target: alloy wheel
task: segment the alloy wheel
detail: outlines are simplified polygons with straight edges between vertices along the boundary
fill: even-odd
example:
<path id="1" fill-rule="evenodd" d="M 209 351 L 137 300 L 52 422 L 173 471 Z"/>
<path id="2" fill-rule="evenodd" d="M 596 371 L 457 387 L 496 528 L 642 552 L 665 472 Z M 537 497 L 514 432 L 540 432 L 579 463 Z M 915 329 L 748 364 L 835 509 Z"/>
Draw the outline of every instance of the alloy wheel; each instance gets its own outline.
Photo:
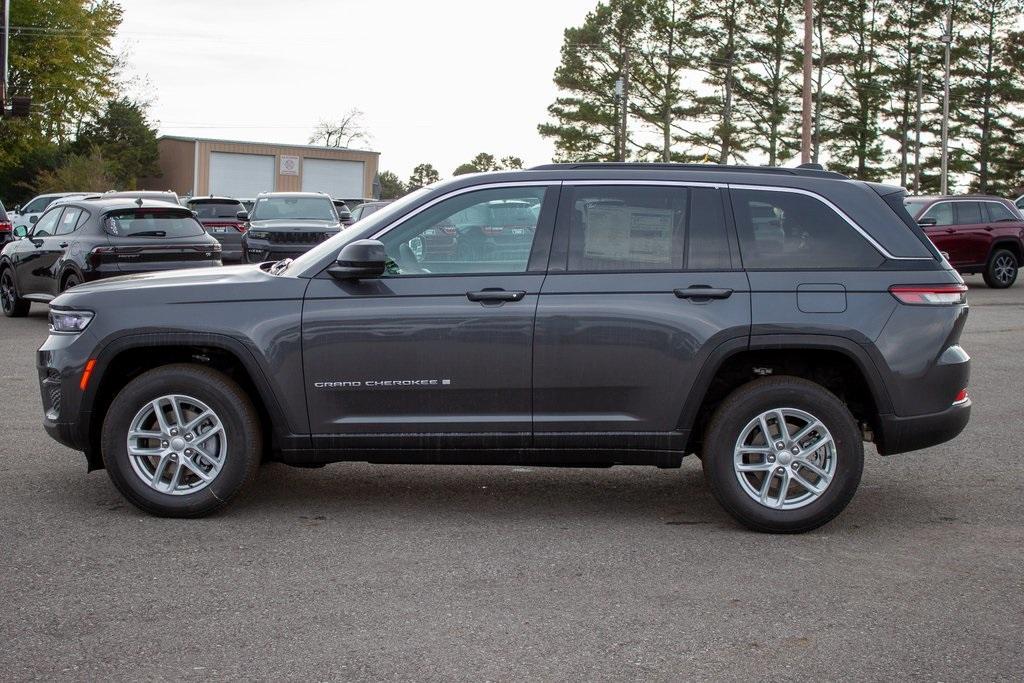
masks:
<path id="1" fill-rule="evenodd" d="M 1002 284 L 1006 284 L 1012 282 L 1015 277 L 1017 266 L 1015 259 L 1011 255 L 1004 254 L 997 257 L 993 265 L 993 275 L 996 280 Z"/>
<path id="2" fill-rule="evenodd" d="M 225 429 L 221 420 L 208 405 L 190 396 L 174 394 L 159 397 L 140 408 L 131 422 L 127 437 L 127 452 L 133 471 L 147 486 L 161 493 L 173 495 L 185 495 L 194 493 L 208 486 L 222 470 L 228 451 Z"/>
<path id="3" fill-rule="evenodd" d="M 837 457 L 835 442 L 830 432 L 820 420 L 808 412 L 792 408 L 778 408 L 761 413 L 745 426 L 735 444 L 733 461 L 735 473 L 744 492 L 751 498 L 765 507 L 782 510 L 796 509 L 812 503 L 823 495 L 836 473 Z"/>
<path id="4" fill-rule="evenodd" d="M 0 303 L 4 312 L 10 312 L 13 308 L 15 303 L 16 293 L 14 287 L 13 279 L 10 272 L 4 272 L 0 280 Z"/>

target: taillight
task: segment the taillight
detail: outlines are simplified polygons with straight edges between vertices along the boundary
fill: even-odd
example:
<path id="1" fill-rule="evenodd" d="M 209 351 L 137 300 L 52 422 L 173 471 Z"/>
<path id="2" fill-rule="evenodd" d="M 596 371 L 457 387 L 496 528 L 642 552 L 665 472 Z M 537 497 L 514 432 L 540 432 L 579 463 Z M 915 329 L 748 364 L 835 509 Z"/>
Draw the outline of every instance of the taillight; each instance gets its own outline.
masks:
<path id="1" fill-rule="evenodd" d="M 969 394 L 967 388 L 964 388 L 959 391 L 954 400 L 952 405 L 961 405 L 965 403 L 969 400 Z"/>
<path id="2" fill-rule="evenodd" d="M 966 293 L 969 289 L 964 285 L 958 284 L 950 285 L 895 285 L 889 288 L 890 293 L 902 303 L 912 305 L 952 305 L 966 303 Z"/>
<path id="3" fill-rule="evenodd" d="M 246 225 L 243 223 L 235 223 L 234 227 L 235 227 L 238 232 L 243 233 L 246 231 Z"/>
<path id="4" fill-rule="evenodd" d="M 440 228 L 444 234 L 449 236 L 453 236 L 457 234 L 457 229 L 453 226 L 444 226 Z"/>
<path id="5" fill-rule="evenodd" d="M 117 247 L 104 247 L 96 247 L 90 251 L 88 257 L 90 264 L 93 268 L 98 268 L 103 261 L 105 255 L 115 254 L 117 251 Z"/>

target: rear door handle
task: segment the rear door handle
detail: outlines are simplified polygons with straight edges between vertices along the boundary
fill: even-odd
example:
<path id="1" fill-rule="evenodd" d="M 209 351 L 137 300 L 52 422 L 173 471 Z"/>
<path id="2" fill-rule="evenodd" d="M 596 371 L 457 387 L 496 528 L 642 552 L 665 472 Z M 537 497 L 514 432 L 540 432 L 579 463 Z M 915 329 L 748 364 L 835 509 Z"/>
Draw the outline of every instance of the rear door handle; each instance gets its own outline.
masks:
<path id="1" fill-rule="evenodd" d="M 471 301 L 476 302 L 480 302 L 486 304 L 508 302 L 510 301 L 515 302 L 522 300 L 525 296 L 527 292 L 520 290 L 509 291 L 501 289 L 484 289 L 484 290 L 466 293 L 467 298 Z"/>
<path id="2" fill-rule="evenodd" d="M 68 243 L 67 242 L 63 242 L 59 244 L 60 249 L 61 248 L 66 248 L 68 247 Z"/>
<path id="3" fill-rule="evenodd" d="M 714 288 L 702 285 L 697 285 L 682 289 L 673 289 L 675 296 L 682 299 L 700 300 L 715 299 L 726 299 L 730 297 L 734 290 L 727 288 Z"/>

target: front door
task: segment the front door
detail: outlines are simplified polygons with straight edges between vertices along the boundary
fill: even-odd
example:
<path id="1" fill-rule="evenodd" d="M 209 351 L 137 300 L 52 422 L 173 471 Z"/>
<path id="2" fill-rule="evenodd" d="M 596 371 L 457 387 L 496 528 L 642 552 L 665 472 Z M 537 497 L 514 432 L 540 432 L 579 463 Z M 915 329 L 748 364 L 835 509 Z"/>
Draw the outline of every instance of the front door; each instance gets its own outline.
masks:
<path id="1" fill-rule="evenodd" d="M 546 266 L 558 192 L 557 183 L 520 186 L 482 189 L 453 194 L 400 221 L 380 236 L 390 260 L 388 270 L 381 278 L 340 282 L 324 274 L 312 280 L 306 294 L 302 328 L 305 377 L 310 423 L 316 448 L 500 448 L 529 446 L 531 427 L 531 367 L 534 316 Z"/>
<path id="2" fill-rule="evenodd" d="M 710 186 L 586 184 L 567 184 L 563 188 L 550 272 L 542 290 L 537 315 L 534 362 L 534 426 L 536 447 L 682 450 L 686 436 L 681 427 L 682 411 L 700 370 L 713 349 L 731 340 L 744 345 L 750 329 L 750 296 L 748 283 L 728 234 L 723 191 Z"/>
<path id="3" fill-rule="evenodd" d="M 16 266 L 20 295 L 37 294 L 52 295 L 56 294 L 54 266 L 64 249 L 59 246 L 65 239 L 55 235 L 63 209 L 59 206 L 51 209 L 43 214 L 36 223 L 18 253 Z"/>

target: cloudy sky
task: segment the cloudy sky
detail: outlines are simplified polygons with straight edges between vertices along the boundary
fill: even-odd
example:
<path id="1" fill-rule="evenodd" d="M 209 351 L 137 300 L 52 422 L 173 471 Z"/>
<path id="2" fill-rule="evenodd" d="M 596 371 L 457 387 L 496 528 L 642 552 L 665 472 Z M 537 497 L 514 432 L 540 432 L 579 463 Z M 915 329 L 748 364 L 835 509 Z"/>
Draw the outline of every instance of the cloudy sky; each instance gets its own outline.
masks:
<path id="1" fill-rule="evenodd" d="M 558 63 L 563 29 L 579 23 L 597 0 L 519 0 L 510 3 L 491 0 L 203 0 L 120 0 L 125 13 L 117 47 L 125 53 L 138 95 L 151 101 L 151 113 L 163 134 L 305 144 L 318 120 L 336 118 L 353 107 L 361 110 L 373 139 L 365 146 L 381 152 L 381 167 L 406 177 L 418 162 L 432 162 L 444 176 L 479 152 L 520 156 L 529 164 L 550 162 L 553 147 L 535 132 L 556 92 L 550 80 Z"/>

